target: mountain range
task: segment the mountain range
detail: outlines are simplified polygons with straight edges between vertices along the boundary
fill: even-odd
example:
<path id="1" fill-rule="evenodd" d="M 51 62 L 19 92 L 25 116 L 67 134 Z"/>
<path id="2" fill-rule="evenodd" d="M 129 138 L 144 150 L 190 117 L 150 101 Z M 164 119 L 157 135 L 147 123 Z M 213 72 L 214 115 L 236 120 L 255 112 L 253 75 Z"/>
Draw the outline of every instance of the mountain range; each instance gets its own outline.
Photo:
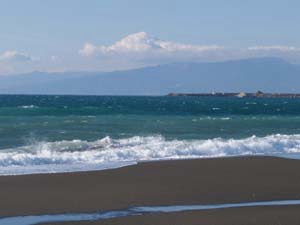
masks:
<path id="1" fill-rule="evenodd" d="M 27 74 L 0 76 L 0 94 L 60 94 L 83 95 L 164 95 L 172 92 L 191 93 L 232 92 L 240 92 L 238 91 L 253 92 L 260 90 L 267 92 L 283 92 L 300 93 L 300 65 L 289 63 L 279 58 L 253 58 L 248 59 L 219 62 L 195 63 L 175 63 L 123 71 L 107 72 L 73 72 L 57 73 L 35 72 Z"/>

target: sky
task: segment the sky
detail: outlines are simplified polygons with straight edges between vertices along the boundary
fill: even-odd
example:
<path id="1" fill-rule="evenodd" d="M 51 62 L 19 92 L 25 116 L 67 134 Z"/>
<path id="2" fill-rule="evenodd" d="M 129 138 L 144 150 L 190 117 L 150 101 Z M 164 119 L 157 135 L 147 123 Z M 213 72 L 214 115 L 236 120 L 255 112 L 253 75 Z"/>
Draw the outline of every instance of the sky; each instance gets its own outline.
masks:
<path id="1" fill-rule="evenodd" d="M 0 0 L 0 74 L 26 73 L 33 71 L 98 71 L 119 70 L 168 63 L 186 61 L 215 61 L 264 56 L 281 57 L 293 63 L 300 63 L 300 31 L 299 27 L 300 15 L 300 0 L 226 0 L 171 0 L 59 0 Z"/>

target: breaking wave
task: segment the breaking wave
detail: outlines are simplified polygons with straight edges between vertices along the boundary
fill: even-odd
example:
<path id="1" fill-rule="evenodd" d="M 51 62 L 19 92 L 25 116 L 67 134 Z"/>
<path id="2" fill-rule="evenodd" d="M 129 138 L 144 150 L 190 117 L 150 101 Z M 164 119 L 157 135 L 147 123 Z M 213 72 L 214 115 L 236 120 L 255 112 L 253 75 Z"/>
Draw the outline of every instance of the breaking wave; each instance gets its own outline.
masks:
<path id="1" fill-rule="evenodd" d="M 23 106 L 19 106 L 19 108 L 25 109 L 29 109 L 40 108 L 38 106 L 32 105 L 25 105 Z"/>
<path id="2" fill-rule="evenodd" d="M 107 137 L 96 141 L 90 142 L 81 140 L 50 142 L 40 142 L 30 145 L 12 149 L 4 149 L 0 151 L 0 175 L 28 174 L 35 173 L 48 173 L 95 170 L 119 167 L 132 164 L 141 161 L 150 160 L 173 159 L 201 158 L 252 155 L 265 155 L 280 156 L 294 158 L 300 158 L 300 135 L 284 135 L 278 134 L 264 137 L 258 137 L 254 136 L 243 139 L 223 139 L 219 138 L 204 140 L 168 140 L 161 136 L 153 136 L 143 137 L 139 136 L 123 139 L 114 139 Z"/>

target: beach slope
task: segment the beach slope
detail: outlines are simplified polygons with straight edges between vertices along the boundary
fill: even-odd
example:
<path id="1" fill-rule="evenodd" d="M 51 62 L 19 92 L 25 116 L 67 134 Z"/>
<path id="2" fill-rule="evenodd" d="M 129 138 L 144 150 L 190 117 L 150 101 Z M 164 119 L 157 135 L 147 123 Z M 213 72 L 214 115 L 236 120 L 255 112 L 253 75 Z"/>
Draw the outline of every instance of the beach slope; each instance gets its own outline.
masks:
<path id="1" fill-rule="evenodd" d="M 52 174 L 13 176 L 0 176 L 0 217 L 24 215 L 52 214 L 74 212 L 92 212 L 102 210 L 124 209 L 135 206 L 179 205 L 229 203 L 242 202 L 300 199 L 300 161 L 271 157 L 235 157 L 231 158 L 201 159 L 147 162 L 117 169 L 89 172 Z"/>

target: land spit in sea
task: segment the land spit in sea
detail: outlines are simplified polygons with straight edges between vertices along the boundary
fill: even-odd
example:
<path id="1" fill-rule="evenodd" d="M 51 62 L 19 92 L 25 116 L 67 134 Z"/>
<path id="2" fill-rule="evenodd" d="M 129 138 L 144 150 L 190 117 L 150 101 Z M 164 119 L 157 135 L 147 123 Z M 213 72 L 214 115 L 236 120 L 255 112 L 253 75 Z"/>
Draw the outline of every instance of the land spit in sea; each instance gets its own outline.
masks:
<path id="1" fill-rule="evenodd" d="M 0 217 L 70 213 L 88 213 L 105 210 L 120 210 L 136 206 L 187 205 L 233 203 L 281 200 L 300 200 L 299 185 L 300 131 L 300 98 L 228 98 L 189 96 L 142 97 L 84 96 L 7 96 L 0 96 Z M 142 215 L 138 217 L 120 218 L 104 221 L 95 221 L 90 223 L 112 223 L 133 224 L 148 221 L 158 221 L 175 224 L 183 220 L 188 224 L 199 221 L 216 224 L 241 224 L 238 219 L 257 218 L 245 224 L 272 223 L 276 218 L 282 224 L 295 224 L 300 220 L 295 213 L 299 206 L 266 206 L 241 209 L 229 209 L 195 212 L 180 212 L 168 214 Z M 224 220 L 239 212 L 235 220 Z M 211 214 L 217 221 L 209 220 Z"/>
<path id="2" fill-rule="evenodd" d="M 186 96 L 193 97 L 227 97 L 252 98 L 300 98 L 300 94 L 298 93 L 265 93 L 261 91 L 258 91 L 254 93 L 241 92 L 237 93 L 237 92 L 222 92 L 202 93 L 169 93 L 168 96 L 183 96 L 188 97 Z"/>

